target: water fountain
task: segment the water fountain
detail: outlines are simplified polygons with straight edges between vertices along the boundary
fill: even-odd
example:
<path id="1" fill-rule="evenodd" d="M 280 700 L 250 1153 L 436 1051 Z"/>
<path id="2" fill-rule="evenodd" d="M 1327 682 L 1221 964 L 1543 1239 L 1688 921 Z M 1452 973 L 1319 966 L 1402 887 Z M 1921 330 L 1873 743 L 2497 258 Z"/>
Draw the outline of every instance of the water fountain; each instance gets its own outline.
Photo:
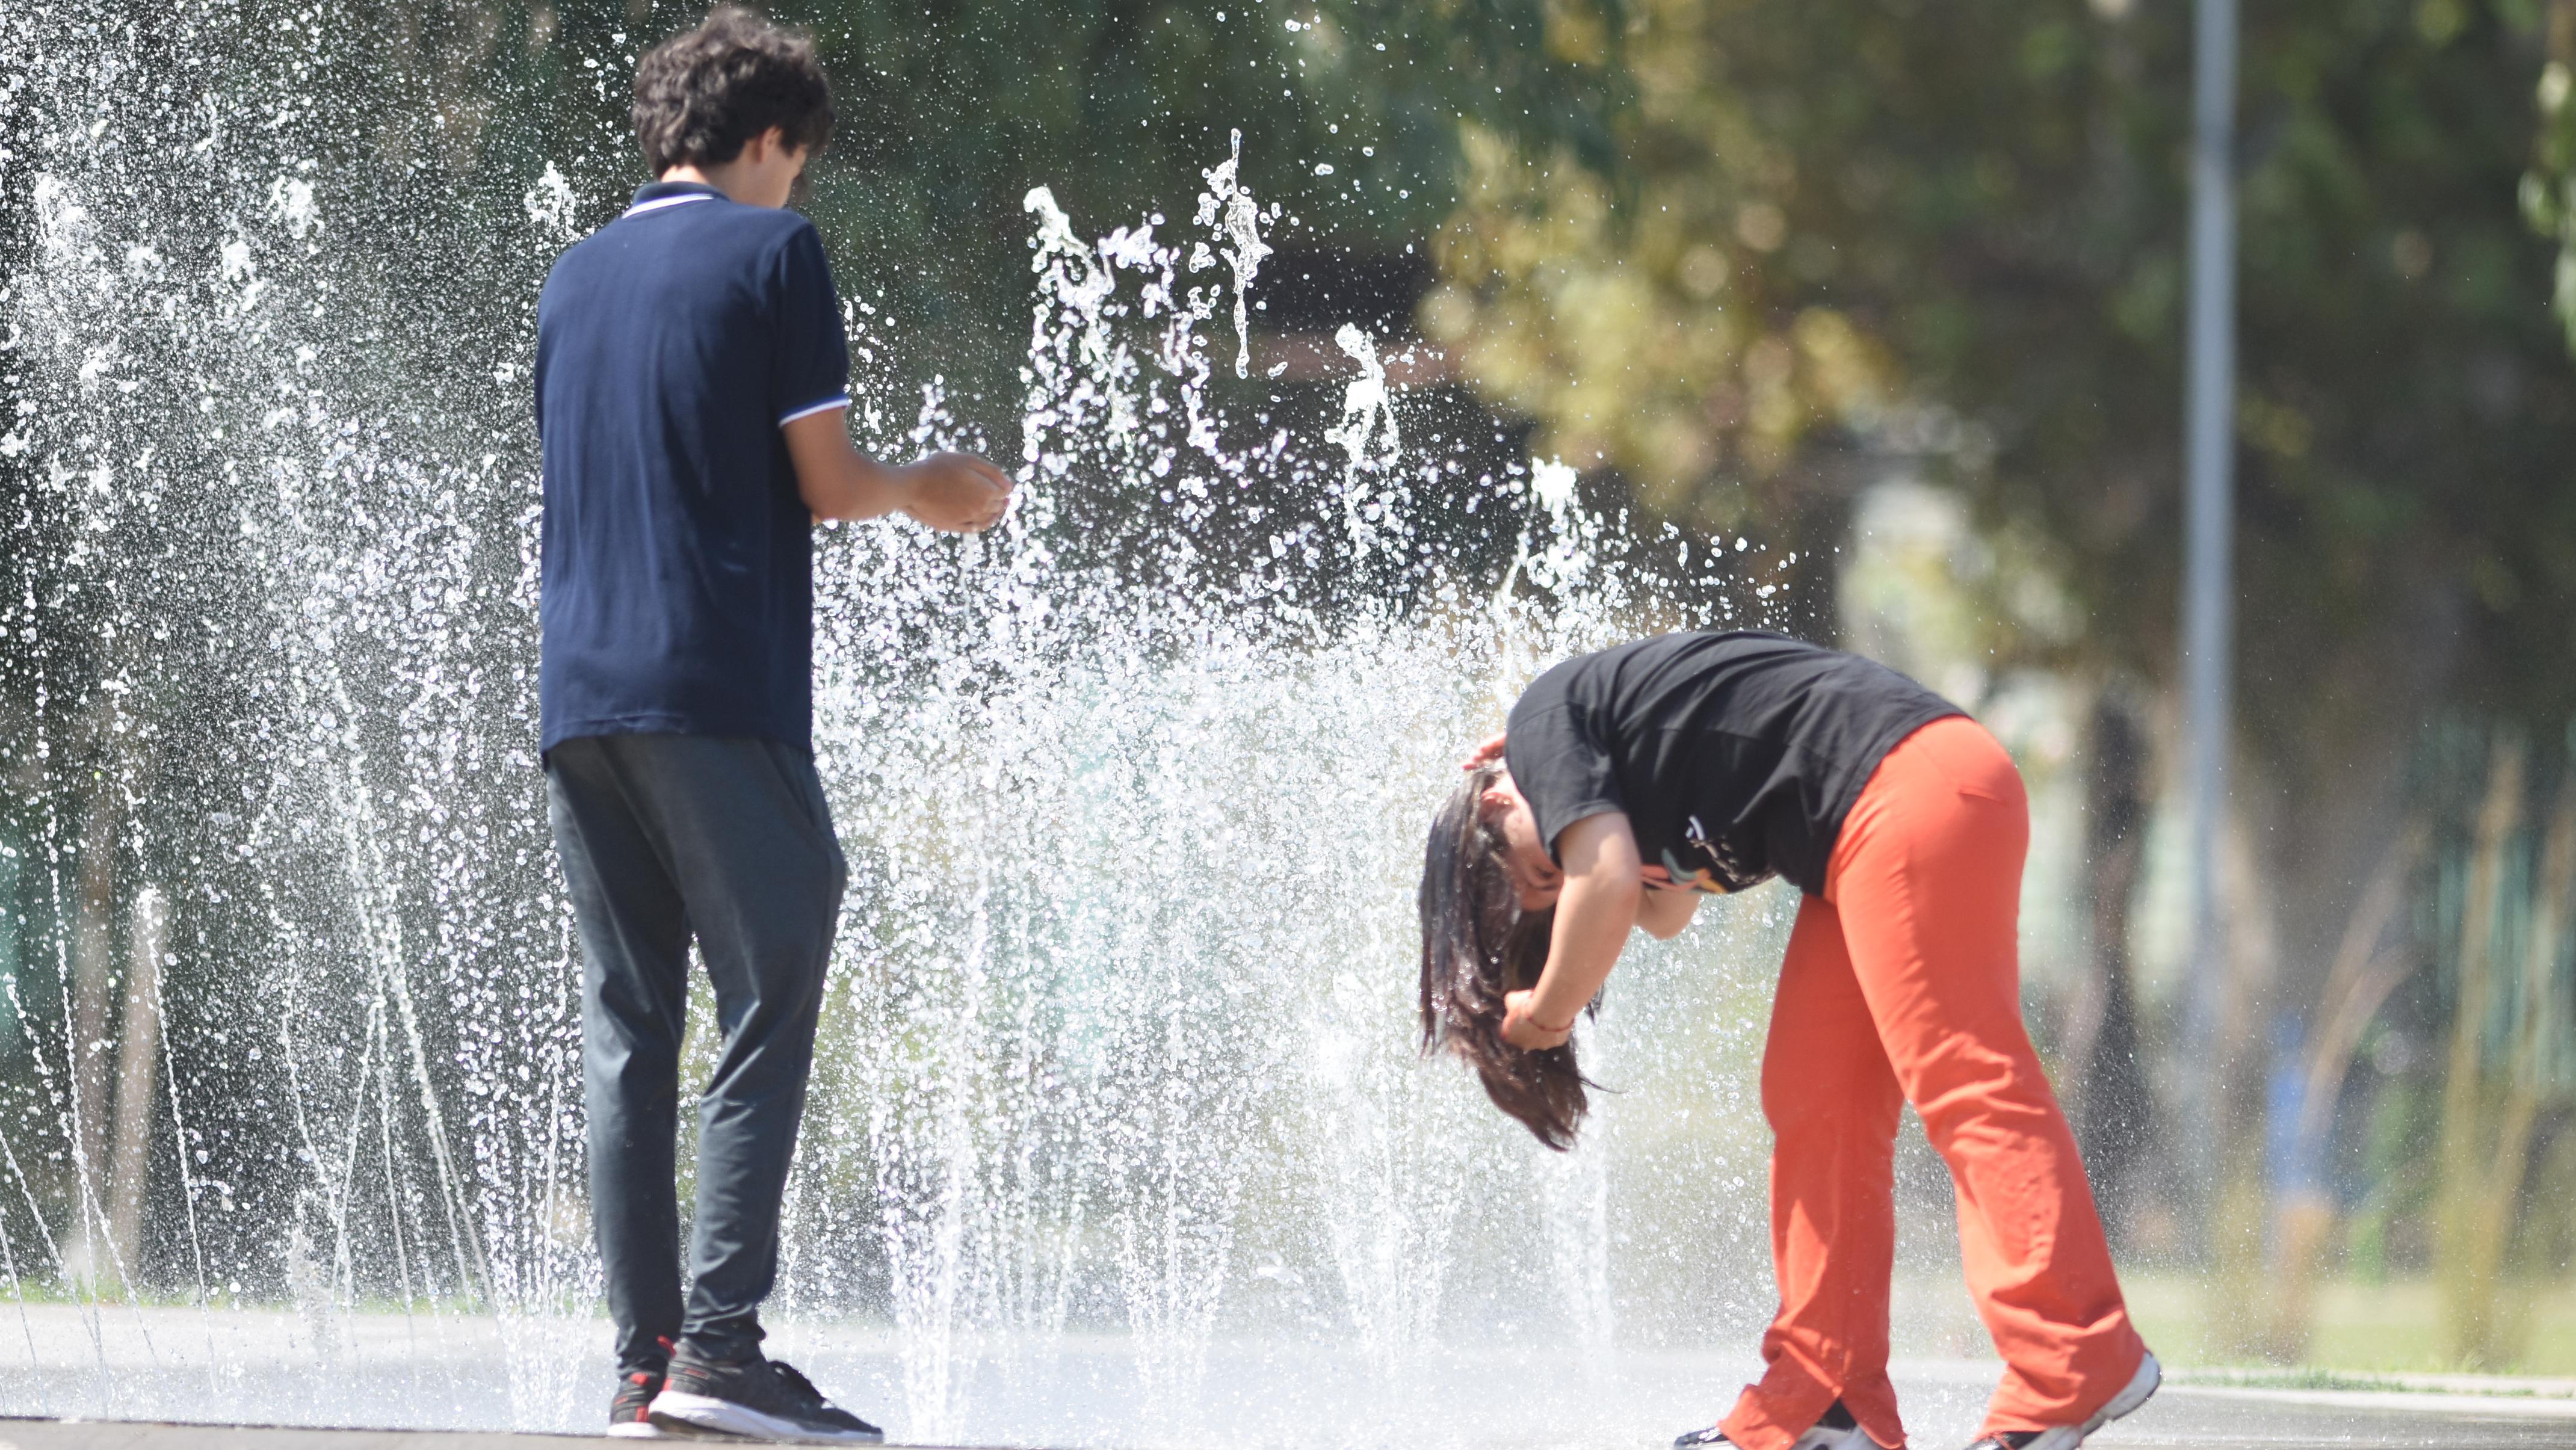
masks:
<path id="1" fill-rule="evenodd" d="M 1422 827 L 1459 754 L 1547 659 L 1712 612 L 1758 621 L 1770 557 L 1647 538 L 1587 509 L 1563 464 L 1477 469 L 1453 440 L 1421 437 L 1367 332 L 1347 326 L 1344 416 L 1312 436 L 1259 424 L 1242 304 L 1281 219 L 1215 157 L 1190 223 L 1140 218 L 1092 242 L 1045 189 L 1029 194 L 1032 324 L 1018 437 L 977 438 L 930 381 L 879 367 L 902 326 L 848 280 L 863 443 L 889 453 L 959 442 L 1015 462 L 1025 493 L 1007 527 L 963 543 L 884 524 L 827 529 L 818 554 L 818 753 L 854 871 L 773 1316 L 775 1345 L 906 1439 L 1103 1444 L 1621 1441 L 1703 1420 L 1730 1396 L 1770 1306 L 1751 1068 L 1788 895 L 1761 892 L 1624 968 L 1587 1050 L 1614 1087 L 1581 1151 L 1552 1161 L 1413 1043 L 1411 891 Z M 514 210 L 444 201 L 433 174 L 318 164 L 344 13 L 283 11 L 274 52 L 214 43 L 236 8 L 186 0 L 147 33 L 44 2 L 0 16 L 0 108 L 33 213 L 1 298 L 17 416 L 0 419 L 0 453 L 18 478 L 0 622 L 24 715 L 5 731 L 11 805 L 0 831 L 19 906 L 0 1119 L 0 1331 L 14 1318 L 25 1359 L 0 1375 L 0 1412 L 587 1429 L 605 1392 L 581 1172 L 572 948 L 533 761 L 535 443 L 527 419 L 528 308 L 546 262 L 616 195 L 596 158 L 532 158 Z M 1503 571 L 1454 563 L 1422 519 L 1447 509 L 1514 543 Z"/>

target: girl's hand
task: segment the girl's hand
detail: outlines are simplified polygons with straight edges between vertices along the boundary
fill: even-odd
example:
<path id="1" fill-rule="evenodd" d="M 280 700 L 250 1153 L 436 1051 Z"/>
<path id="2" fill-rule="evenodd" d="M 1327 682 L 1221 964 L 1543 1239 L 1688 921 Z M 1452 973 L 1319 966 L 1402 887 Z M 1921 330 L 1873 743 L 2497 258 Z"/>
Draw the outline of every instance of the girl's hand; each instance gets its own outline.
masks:
<path id="1" fill-rule="evenodd" d="M 1608 811 L 1575 821 L 1558 837 L 1565 882 L 1555 901 L 1548 959 L 1531 991 L 1507 993 L 1501 1036 L 1512 1046 L 1526 1048 L 1549 1048 L 1566 1041 L 1586 1004 L 1597 998 L 1639 916 L 1646 893 L 1632 829 L 1624 812 Z"/>
<path id="2" fill-rule="evenodd" d="M 1486 764 L 1500 759 L 1504 753 L 1506 741 L 1506 733 L 1498 733 L 1477 745 L 1461 767 L 1462 771 L 1472 771 Z"/>
<path id="3" fill-rule="evenodd" d="M 1525 989 L 1507 993 L 1501 1035 L 1508 1044 L 1526 1050 L 1542 1050 L 1559 1046 L 1569 1040 L 1574 1024 L 1570 1022 L 1559 1028 L 1540 1023 L 1531 1014 L 1533 992 Z"/>

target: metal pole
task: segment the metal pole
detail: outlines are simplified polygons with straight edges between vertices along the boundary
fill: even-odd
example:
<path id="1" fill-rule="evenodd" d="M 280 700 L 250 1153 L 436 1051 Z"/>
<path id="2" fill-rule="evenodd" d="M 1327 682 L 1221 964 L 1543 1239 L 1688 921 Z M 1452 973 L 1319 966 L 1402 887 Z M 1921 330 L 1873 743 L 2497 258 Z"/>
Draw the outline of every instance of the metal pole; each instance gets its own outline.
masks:
<path id="1" fill-rule="evenodd" d="M 2204 1168 L 2214 1167 L 2219 1121 L 2218 1007 L 2226 944 L 2217 900 L 2215 862 L 2224 807 L 2232 714 L 2232 508 L 2235 232 L 2233 159 L 2238 27 L 2236 0 L 2195 0 L 2195 103 L 2188 337 L 2186 565 L 2182 604 L 2185 762 L 2189 816 L 2191 941 L 2186 1070 L 2192 1076 L 2191 1135 Z"/>

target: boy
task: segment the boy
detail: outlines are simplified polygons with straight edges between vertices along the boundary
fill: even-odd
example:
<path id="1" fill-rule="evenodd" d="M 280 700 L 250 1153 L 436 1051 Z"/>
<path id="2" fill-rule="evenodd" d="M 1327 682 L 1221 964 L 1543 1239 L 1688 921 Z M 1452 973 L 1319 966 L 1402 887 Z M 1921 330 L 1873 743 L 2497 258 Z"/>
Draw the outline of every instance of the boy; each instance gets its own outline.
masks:
<path id="1" fill-rule="evenodd" d="M 882 1436 L 761 1351 L 757 1310 L 774 1280 L 781 1199 L 802 1111 L 819 1005 L 846 875 L 810 751 L 811 523 L 903 512 L 936 530 L 977 532 L 1002 516 L 1012 485 L 984 459 L 944 453 L 898 469 L 859 456 L 846 433 L 847 347 L 822 245 L 812 225 L 784 207 L 806 160 L 831 133 L 831 96 L 808 37 L 726 7 L 641 60 L 632 117 L 653 174 L 628 211 L 558 259 L 539 300 L 536 402 L 543 456 L 540 717 L 550 816 L 582 939 L 585 1079 L 593 1211 L 617 1339 L 611 1434 L 708 1431 L 773 1440 L 866 1444 Z M 708 964 L 725 1040 L 704 1094 L 688 1295 L 681 1296 L 674 1162 L 679 1061 L 691 936 Z"/>

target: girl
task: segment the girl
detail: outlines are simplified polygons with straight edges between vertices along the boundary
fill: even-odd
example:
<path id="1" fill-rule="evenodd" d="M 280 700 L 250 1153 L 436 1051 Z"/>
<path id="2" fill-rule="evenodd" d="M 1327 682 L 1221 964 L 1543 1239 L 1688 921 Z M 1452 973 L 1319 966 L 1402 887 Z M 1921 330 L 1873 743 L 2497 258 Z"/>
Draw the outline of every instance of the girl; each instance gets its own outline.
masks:
<path id="1" fill-rule="evenodd" d="M 2074 1142 L 2019 1016 L 2015 921 L 2028 828 L 2024 786 L 2000 745 L 1953 706 L 1886 667 L 1772 634 L 1731 632 L 1663 635 L 1560 663 L 1531 684 L 1433 822 L 1421 886 L 1421 1005 L 1426 1051 L 1453 1050 L 1477 1073 L 1491 1099 L 1553 1149 L 1567 1148 L 1588 1105 L 1569 1034 L 1606 979 L 1632 926 L 1667 939 L 1686 926 L 1701 895 L 1740 891 L 1777 873 L 1804 891 L 1781 973 L 1762 1070 L 1762 1107 L 1776 1139 L 1771 1168 L 1773 1249 L 1782 1305 L 1762 1344 L 1767 1370 L 1718 1425 L 1680 1436 L 1676 1447 L 1734 1445 L 1746 1450 L 1868 1450 L 1905 1444 L 1886 1364 L 1894 1236 L 1893 1147 L 1902 1102 L 1912 1101 L 1955 1180 L 1966 1281 L 2007 1368 L 1974 1450 L 2067 1450 L 2153 1393 L 2160 1371 L 2131 1326 Z"/>

